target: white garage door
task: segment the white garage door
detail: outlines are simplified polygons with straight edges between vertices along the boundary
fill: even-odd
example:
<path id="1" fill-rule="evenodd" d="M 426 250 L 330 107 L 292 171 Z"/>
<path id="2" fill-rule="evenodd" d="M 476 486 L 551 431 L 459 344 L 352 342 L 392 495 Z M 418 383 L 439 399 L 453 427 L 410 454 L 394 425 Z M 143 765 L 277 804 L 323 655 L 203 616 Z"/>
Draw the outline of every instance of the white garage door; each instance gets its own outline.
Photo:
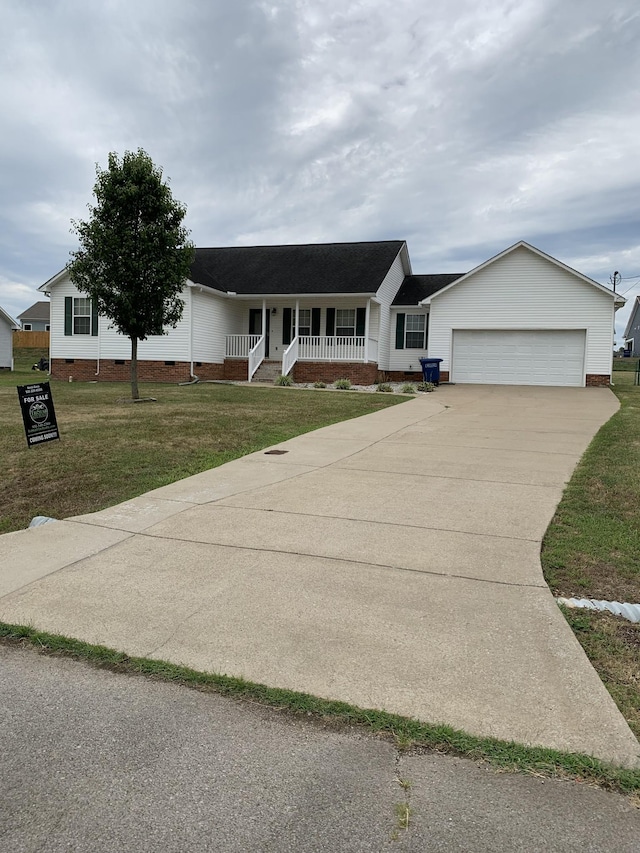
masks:
<path id="1" fill-rule="evenodd" d="M 584 386 L 584 364 L 586 331 L 580 330 L 453 330 L 453 358 L 452 381 L 464 383 L 576 386 Z"/>

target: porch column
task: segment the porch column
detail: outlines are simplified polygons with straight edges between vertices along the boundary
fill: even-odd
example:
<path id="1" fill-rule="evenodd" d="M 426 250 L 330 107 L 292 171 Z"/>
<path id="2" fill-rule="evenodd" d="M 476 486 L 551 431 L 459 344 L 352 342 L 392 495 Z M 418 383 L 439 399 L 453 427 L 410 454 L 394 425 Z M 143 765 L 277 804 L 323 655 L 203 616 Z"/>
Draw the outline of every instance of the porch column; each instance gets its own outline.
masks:
<path id="1" fill-rule="evenodd" d="M 294 338 L 297 338 L 299 334 L 299 299 L 296 299 L 295 314 L 295 323 Z"/>
<path id="2" fill-rule="evenodd" d="M 366 364 L 368 362 L 369 342 L 370 316 L 370 309 L 371 301 L 369 298 L 366 303 L 365 324 L 365 331 L 364 354 L 364 360 Z"/>
<path id="3" fill-rule="evenodd" d="M 261 333 L 264 337 L 266 333 L 266 301 L 267 300 L 263 299 L 262 304 L 262 310 Z"/>

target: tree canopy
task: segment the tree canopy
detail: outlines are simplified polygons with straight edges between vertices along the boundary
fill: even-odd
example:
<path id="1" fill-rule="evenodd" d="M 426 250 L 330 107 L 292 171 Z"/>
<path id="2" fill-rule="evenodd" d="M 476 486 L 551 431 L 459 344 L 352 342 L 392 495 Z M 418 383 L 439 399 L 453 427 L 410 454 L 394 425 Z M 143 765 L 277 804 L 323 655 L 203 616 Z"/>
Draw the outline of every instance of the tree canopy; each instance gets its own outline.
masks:
<path id="1" fill-rule="evenodd" d="M 137 369 L 137 342 L 153 335 L 165 334 L 167 328 L 176 326 L 182 315 L 184 305 L 181 294 L 192 261 L 194 249 L 183 223 L 187 208 L 173 198 L 170 188 L 148 154 L 140 148 L 137 152 L 125 152 L 121 159 L 115 152 L 109 153 L 107 170 L 96 167 L 97 180 L 94 187 L 95 205 L 89 205 L 90 216 L 87 221 L 73 221 L 73 230 L 79 236 L 80 248 L 73 252 L 68 267 L 72 283 L 95 302 L 98 312 L 110 319 L 117 330 L 131 340 L 131 371 L 132 397 L 138 400 Z"/>

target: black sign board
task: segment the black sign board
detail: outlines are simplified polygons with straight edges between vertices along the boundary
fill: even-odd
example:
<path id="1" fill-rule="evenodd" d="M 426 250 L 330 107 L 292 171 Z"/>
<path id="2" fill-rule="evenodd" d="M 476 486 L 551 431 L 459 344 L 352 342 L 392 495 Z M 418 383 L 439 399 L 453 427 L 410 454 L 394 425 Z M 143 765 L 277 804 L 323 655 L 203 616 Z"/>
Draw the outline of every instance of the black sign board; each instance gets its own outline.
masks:
<path id="1" fill-rule="evenodd" d="M 27 442 L 29 447 L 59 438 L 58 430 L 54 407 L 49 382 L 21 386 L 17 386 Z"/>

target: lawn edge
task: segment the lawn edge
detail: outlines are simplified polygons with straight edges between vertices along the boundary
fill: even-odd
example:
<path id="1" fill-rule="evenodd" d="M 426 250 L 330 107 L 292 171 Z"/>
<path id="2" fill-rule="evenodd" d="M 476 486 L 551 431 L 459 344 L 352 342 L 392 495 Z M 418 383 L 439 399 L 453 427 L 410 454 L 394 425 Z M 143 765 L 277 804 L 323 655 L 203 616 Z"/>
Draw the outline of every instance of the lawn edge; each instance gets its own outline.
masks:
<path id="1" fill-rule="evenodd" d="M 366 709 L 336 700 L 325 699 L 301 692 L 254 683 L 238 677 L 200 671 L 166 661 L 130 656 L 123 652 L 64 636 L 41 631 L 29 626 L 0 622 L 0 639 L 7 645 L 28 645 L 43 654 L 67 657 L 118 673 L 145 677 L 254 703 L 322 721 L 327 720 L 366 730 L 373 734 L 393 739 L 399 749 L 423 749 L 486 762 L 497 769 L 587 782 L 622 794 L 637 794 L 640 790 L 640 769 L 630 769 L 613 765 L 587 755 L 524 745 L 495 738 L 472 735 L 449 726 L 430 724 L 382 710 Z"/>

